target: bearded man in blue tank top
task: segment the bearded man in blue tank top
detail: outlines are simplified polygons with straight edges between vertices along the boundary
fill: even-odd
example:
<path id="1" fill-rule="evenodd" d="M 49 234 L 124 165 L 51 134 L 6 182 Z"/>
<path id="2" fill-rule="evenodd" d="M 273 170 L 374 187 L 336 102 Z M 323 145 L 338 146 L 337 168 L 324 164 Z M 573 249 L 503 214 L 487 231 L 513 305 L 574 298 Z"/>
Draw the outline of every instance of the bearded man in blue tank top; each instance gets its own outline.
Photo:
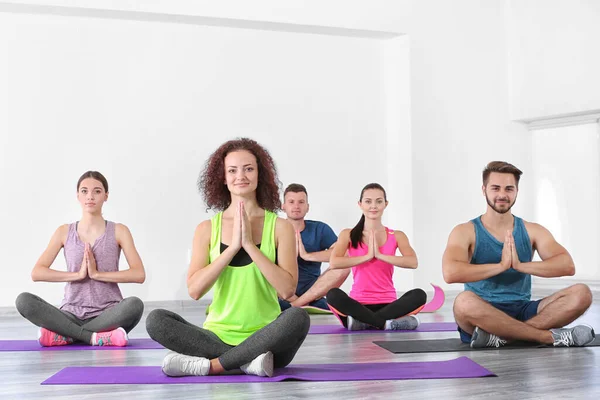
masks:
<path id="1" fill-rule="evenodd" d="M 511 341 L 525 341 L 557 346 L 584 346 L 594 341 L 595 335 L 592 326 L 578 325 L 572 328 L 562 328 L 581 316 L 591 305 L 592 295 L 588 286 L 581 284 L 571 286 L 540 300 L 531 301 L 531 276 L 548 277 L 572 276 L 575 272 L 574 262 L 568 251 L 556 241 L 550 232 L 541 225 L 526 221 L 514 215 L 510 211 L 517 198 L 519 180 L 522 172 L 511 164 L 500 161 L 492 161 L 484 168 L 482 190 L 487 202 L 486 214 L 457 226 L 451 232 L 443 258 L 443 273 L 446 283 L 465 283 L 465 290 L 456 297 L 454 304 L 454 313 L 462 341 L 474 348 L 503 346 Z M 532 261 L 535 250 L 543 261 Z"/>

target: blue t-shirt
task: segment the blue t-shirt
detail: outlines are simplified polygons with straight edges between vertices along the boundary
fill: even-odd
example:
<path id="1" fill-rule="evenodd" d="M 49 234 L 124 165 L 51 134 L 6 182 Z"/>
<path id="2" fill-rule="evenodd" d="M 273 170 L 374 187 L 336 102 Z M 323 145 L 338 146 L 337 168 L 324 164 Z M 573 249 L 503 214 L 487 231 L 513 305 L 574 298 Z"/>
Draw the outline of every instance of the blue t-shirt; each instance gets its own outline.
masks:
<path id="1" fill-rule="evenodd" d="M 320 221 L 305 220 L 305 227 L 301 234 L 302 241 L 305 248 L 308 253 L 318 252 L 329 249 L 337 241 L 337 237 L 330 226 Z M 321 273 L 321 262 L 306 261 L 298 257 L 298 266 L 299 270 L 298 279 L 298 283 L 296 295 L 301 295 L 309 289 L 317 280 Z"/>

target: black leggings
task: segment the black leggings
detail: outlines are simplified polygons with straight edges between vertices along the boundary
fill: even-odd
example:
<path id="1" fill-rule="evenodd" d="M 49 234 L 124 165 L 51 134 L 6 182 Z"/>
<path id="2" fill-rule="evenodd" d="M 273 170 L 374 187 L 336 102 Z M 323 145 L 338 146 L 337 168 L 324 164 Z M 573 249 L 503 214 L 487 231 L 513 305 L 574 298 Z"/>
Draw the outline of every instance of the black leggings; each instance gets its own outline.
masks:
<path id="1" fill-rule="evenodd" d="M 146 328 L 151 338 L 171 350 L 181 354 L 211 359 L 218 358 L 221 364 L 225 370 L 234 370 L 251 361 L 258 356 L 268 351 L 273 352 L 275 368 L 284 367 L 290 363 L 306 337 L 310 326 L 310 319 L 306 311 L 300 308 L 293 307 L 284 311 L 272 322 L 254 333 L 243 342 L 236 346 L 226 344 L 214 333 L 190 323 L 176 313 L 162 309 L 153 310 L 146 319 Z"/>
<path id="2" fill-rule="evenodd" d="M 421 289 L 414 289 L 407 292 L 398 299 L 391 303 L 364 305 L 349 297 L 345 292 L 338 288 L 333 288 L 327 294 L 327 300 L 330 306 L 336 310 L 344 326 L 347 327 L 347 316 L 351 316 L 355 319 L 359 321 L 380 329 L 384 329 L 387 320 L 396 319 L 409 314 L 417 310 L 425 304 L 427 299 L 426 293 Z"/>

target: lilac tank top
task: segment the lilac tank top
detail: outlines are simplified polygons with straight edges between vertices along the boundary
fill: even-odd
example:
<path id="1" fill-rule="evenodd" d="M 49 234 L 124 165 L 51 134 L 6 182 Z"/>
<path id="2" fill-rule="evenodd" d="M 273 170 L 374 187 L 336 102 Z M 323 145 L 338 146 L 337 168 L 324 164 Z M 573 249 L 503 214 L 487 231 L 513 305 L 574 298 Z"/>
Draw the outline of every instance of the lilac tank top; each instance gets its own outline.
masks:
<path id="1" fill-rule="evenodd" d="M 350 297 L 356 300 L 362 304 L 385 304 L 390 303 L 396 300 L 397 296 L 393 281 L 394 265 L 374 258 L 364 263 L 354 266 L 352 270 L 354 282 L 350 292 Z M 393 230 L 386 228 L 387 238 L 385 243 L 379 249 L 382 254 L 389 255 L 395 255 L 397 244 Z M 368 252 L 368 248 L 361 241 L 358 248 L 348 247 L 348 256 L 365 256 Z"/>
<path id="2" fill-rule="evenodd" d="M 59 309 L 69 312 L 80 319 L 88 319 L 96 316 L 105 310 L 119 303 L 123 298 L 117 283 L 104 282 L 93 280 L 88 277 L 81 281 L 69 282 L 65 286 L 64 298 Z M 97 266 L 97 270 L 103 272 L 116 272 L 119 268 L 119 261 L 121 249 L 117 242 L 115 234 L 115 223 L 107 221 L 105 233 L 98 238 L 91 247 Z M 68 272 L 79 272 L 83 259 L 85 243 L 80 240 L 77 231 L 77 223 L 72 223 L 69 227 L 68 235 L 64 247 L 64 251 Z"/>

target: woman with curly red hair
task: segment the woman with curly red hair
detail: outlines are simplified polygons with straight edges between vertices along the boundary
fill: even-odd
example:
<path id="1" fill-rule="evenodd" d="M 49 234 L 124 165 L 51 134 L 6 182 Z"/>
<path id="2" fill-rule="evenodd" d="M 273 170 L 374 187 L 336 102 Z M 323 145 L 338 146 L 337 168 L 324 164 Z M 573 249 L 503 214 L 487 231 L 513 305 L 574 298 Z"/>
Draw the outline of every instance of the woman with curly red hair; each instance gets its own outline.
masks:
<path id="1" fill-rule="evenodd" d="M 147 331 L 153 339 L 172 351 L 164 359 L 162 369 L 165 374 L 171 376 L 218 374 L 240 368 L 244 373 L 262 376 L 272 376 L 274 368 L 284 367 L 290 363 L 307 335 L 310 323 L 309 315 L 301 308 L 291 308 L 280 314 L 278 295 L 286 299 L 294 294 L 297 282 L 297 265 L 294 229 L 286 220 L 278 218 L 275 212 L 280 208 L 279 189 L 275 165 L 267 150 L 251 139 L 244 138 L 226 142 L 211 155 L 197 183 L 209 208 L 218 211 L 216 215 L 198 225 L 193 242 L 192 256 L 187 277 L 187 285 L 190 296 L 197 300 L 213 288 L 214 293 L 209 315 L 201 329 L 174 313 L 166 310 L 153 310 L 146 320 Z"/>

